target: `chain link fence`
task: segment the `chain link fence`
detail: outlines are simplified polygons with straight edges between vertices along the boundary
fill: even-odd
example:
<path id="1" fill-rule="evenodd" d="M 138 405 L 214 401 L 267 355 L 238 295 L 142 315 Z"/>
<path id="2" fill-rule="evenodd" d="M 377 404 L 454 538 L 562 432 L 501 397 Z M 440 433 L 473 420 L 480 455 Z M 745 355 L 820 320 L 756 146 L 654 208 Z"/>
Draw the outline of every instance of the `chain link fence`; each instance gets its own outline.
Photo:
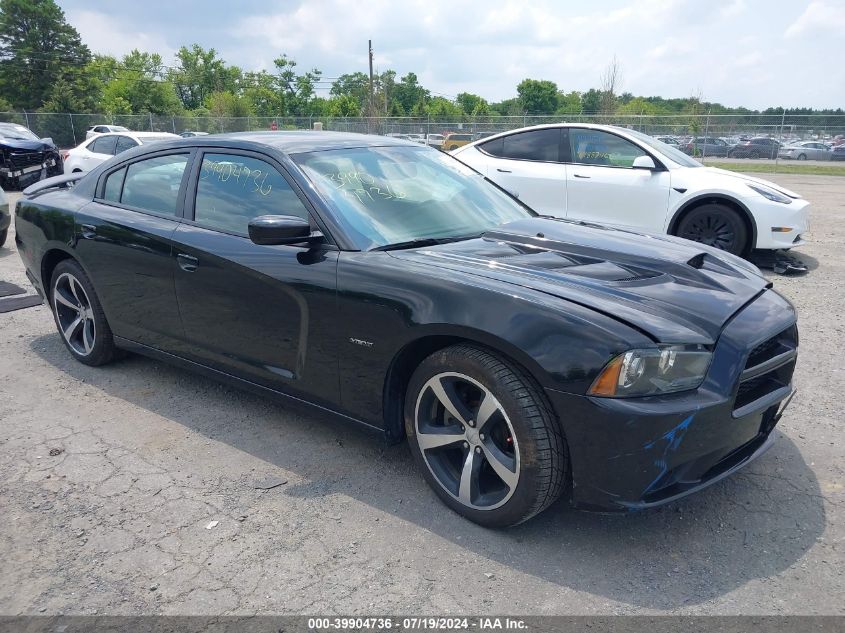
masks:
<path id="1" fill-rule="evenodd" d="M 764 136 L 783 142 L 803 140 L 829 140 L 845 133 L 845 115 L 726 114 L 636 115 L 594 115 L 415 117 L 212 117 L 156 115 L 152 114 L 120 115 L 54 113 L 0 112 L 0 121 L 23 124 L 40 137 L 51 137 L 60 148 L 73 147 L 84 141 L 88 128 L 100 124 L 121 125 L 131 130 L 179 133 L 186 131 L 218 133 L 274 129 L 311 129 L 319 121 L 325 130 L 381 134 L 444 134 L 452 132 L 470 133 L 478 137 L 531 125 L 565 122 L 610 124 L 635 129 L 654 136 L 665 135 L 735 138 Z"/>

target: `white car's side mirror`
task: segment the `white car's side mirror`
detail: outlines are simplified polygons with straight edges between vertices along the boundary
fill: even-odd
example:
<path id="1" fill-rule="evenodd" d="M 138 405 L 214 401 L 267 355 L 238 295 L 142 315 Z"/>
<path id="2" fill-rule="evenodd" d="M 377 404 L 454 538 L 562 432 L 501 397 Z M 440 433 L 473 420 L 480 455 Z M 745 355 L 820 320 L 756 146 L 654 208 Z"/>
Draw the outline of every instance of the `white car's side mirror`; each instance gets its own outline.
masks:
<path id="1" fill-rule="evenodd" d="M 656 170 L 656 165 L 653 159 L 649 156 L 639 156 L 633 160 L 632 167 L 636 169 Z"/>

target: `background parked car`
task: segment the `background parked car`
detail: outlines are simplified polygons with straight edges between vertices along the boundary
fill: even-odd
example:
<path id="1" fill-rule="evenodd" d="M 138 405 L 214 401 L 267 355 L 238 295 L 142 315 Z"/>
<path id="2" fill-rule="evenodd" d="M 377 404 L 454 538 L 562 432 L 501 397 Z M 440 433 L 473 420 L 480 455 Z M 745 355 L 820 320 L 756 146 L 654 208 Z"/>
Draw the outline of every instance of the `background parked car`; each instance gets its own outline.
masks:
<path id="1" fill-rule="evenodd" d="M 726 141 L 720 138 L 712 137 L 695 137 L 685 144 L 678 147 L 685 153 L 692 156 L 707 156 L 726 157 L 732 148 Z"/>
<path id="2" fill-rule="evenodd" d="M 4 245 L 8 235 L 8 229 L 11 223 L 11 219 L 9 211 L 8 200 L 2 188 L 0 188 L 0 248 Z"/>
<path id="3" fill-rule="evenodd" d="M 115 155 L 140 145 L 180 137 L 176 134 L 155 132 L 127 132 L 125 133 L 111 133 L 97 134 L 93 139 L 89 139 L 78 146 L 66 152 L 64 156 L 64 173 L 87 172 Z"/>
<path id="4" fill-rule="evenodd" d="M 117 132 L 127 132 L 130 130 L 124 126 L 114 125 L 108 125 L 102 124 L 89 127 L 86 133 L 86 139 L 89 139 L 99 134 Z"/>
<path id="5" fill-rule="evenodd" d="M 16 189 L 23 188 L 41 179 L 62 173 L 62 158 L 57 147 L 50 138 L 40 138 L 25 126 L 12 123 L 0 123 L 0 187 L 7 189 Z"/>
<path id="6" fill-rule="evenodd" d="M 757 159 L 762 158 L 773 159 L 776 157 L 780 147 L 780 143 L 776 140 L 765 137 L 755 137 L 740 143 L 732 148 L 728 156 L 736 158 L 748 158 Z"/>
<path id="7" fill-rule="evenodd" d="M 787 249 L 801 244 L 808 225 L 808 202 L 796 194 L 768 181 L 707 167 L 675 148 L 634 130 L 604 125 L 574 124 L 555 124 L 513 130 L 460 148 L 450 154 L 477 170 L 539 213 L 572 220 L 627 227 L 635 230 L 675 235 L 740 255 L 748 254 L 751 249 Z"/>
<path id="8" fill-rule="evenodd" d="M 190 137 L 204 136 L 209 134 L 206 132 L 196 131 L 192 131 L 186 130 L 179 134 L 179 136 L 187 138 Z"/>
<path id="9" fill-rule="evenodd" d="M 472 134 L 468 133 L 451 133 L 446 135 L 442 144 L 442 149 L 445 151 L 451 151 L 465 145 L 474 140 Z"/>
<path id="10" fill-rule="evenodd" d="M 831 147 L 823 143 L 815 141 L 804 141 L 791 144 L 781 147 L 778 153 L 779 158 L 802 160 L 810 159 L 813 160 L 830 160 L 832 153 Z"/>
<path id="11" fill-rule="evenodd" d="M 432 147 L 441 148 L 445 137 L 441 134 L 427 134 L 426 139 L 426 144 Z"/>
<path id="12" fill-rule="evenodd" d="M 845 160 L 845 144 L 840 144 L 832 149 L 830 160 L 834 161 L 838 161 Z"/>

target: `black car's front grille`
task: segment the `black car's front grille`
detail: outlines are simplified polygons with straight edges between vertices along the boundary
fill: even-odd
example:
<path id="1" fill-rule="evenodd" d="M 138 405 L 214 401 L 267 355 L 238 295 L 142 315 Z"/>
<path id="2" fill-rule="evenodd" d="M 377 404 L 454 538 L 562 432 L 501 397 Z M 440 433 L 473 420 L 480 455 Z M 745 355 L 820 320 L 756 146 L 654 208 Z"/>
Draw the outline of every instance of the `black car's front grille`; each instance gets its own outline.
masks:
<path id="1" fill-rule="evenodd" d="M 45 159 L 45 152 L 37 151 L 13 151 L 8 153 L 9 161 L 14 169 L 20 169 L 35 165 L 39 165 L 43 163 Z"/>
<path id="2" fill-rule="evenodd" d="M 734 405 L 734 414 L 739 416 L 752 409 L 756 409 L 756 405 L 764 406 L 768 397 L 772 394 L 789 387 L 794 369 L 798 345 L 798 334 L 796 325 L 792 326 L 755 346 L 749 354 L 738 384 Z"/>

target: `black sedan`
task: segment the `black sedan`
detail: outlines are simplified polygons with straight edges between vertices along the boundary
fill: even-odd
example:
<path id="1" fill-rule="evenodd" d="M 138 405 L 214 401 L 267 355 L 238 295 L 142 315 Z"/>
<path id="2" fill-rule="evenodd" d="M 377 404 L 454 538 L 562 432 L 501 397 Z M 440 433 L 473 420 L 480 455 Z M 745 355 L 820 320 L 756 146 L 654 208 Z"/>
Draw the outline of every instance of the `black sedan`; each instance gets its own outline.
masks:
<path id="1" fill-rule="evenodd" d="M 798 345 L 795 311 L 749 263 L 720 251 L 669 236 L 650 236 L 540 216 L 454 158 L 415 143 L 387 137 L 315 132 L 256 133 L 171 140 L 127 151 L 84 175 L 63 176 L 32 186 L 17 206 L 16 241 L 30 280 L 48 302 L 69 354 L 89 365 L 104 365 L 126 350 L 162 359 L 286 401 L 303 402 L 378 431 L 394 443 L 406 438 L 425 478 L 447 505 L 475 522 L 491 526 L 513 525 L 530 518 L 564 494 L 578 507 L 627 511 L 663 504 L 716 482 L 764 453 L 789 394 Z"/>

